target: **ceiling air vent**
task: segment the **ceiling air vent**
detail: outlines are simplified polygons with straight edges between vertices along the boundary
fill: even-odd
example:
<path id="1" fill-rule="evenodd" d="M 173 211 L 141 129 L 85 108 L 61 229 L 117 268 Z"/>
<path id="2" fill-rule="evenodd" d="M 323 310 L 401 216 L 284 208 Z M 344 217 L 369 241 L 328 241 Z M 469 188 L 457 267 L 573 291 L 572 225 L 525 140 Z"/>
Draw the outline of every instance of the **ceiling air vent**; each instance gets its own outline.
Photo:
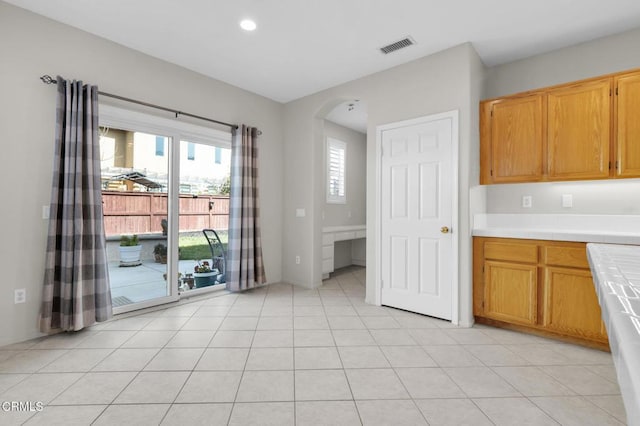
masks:
<path id="1" fill-rule="evenodd" d="M 386 46 L 380 48 L 381 52 L 385 54 L 389 54 L 390 53 L 412 45 L 416 43 L 415 42 L 410 36 L 407 36 L 407 37 L 403 39 L 390 44 Z"/>

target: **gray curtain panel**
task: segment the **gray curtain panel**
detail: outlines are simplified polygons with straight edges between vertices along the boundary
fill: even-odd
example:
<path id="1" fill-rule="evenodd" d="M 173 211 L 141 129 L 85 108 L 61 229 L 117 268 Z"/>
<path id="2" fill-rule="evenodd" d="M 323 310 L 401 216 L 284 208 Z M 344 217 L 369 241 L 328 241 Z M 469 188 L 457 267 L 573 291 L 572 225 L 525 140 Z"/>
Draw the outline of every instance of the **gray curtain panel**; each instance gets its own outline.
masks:
<path id="1" fill-rule="evenodd" d="M 98 90 L 96 86 L 83 85 L 81 81 L 70 81 L 57 77 L 57 116 L 55 140 L 53 175 L 43 294 L 40 316 L 40 328 L 41 332 L 79 330 L 100 321 L 104 321 L 112 317 L 112 310 L 103 220 L 98 125 Z"/>
<path id="2" fill-rule="evenodd" d="M 234 291 L 240 291 L 253 288 L 266 282 L 262 253 L 261 235 L 259 221 L 258 165 L 257 129 L 243 125 L 234 131 L 232 141 L 231 168 L 231 180 L 227 271 L 227 289 Z"/>

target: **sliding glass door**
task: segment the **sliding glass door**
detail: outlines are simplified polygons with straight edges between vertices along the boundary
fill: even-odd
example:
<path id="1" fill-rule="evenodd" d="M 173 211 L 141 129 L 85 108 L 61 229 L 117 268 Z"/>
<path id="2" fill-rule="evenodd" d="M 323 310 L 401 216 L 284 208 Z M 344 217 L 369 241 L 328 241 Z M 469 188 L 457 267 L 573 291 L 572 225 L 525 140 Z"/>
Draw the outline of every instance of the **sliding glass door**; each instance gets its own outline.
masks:
<path id="1" fill-rule="evenodd" d="M 209 290 L 213 287 L 226 285 L 225 262 L 228 231 L 230 176 L 230 148 L 210 143 L 194 142 L 182 140 L 180 144 L 179 215 L 179 269 L 183 280 L 179 291 L 193 294 Z"/>
<path id="2" fill-rule="evenodd" d="M 168 264 L 170 248 L 168 238 L 168 200 L 174 190 L 169 183 L 169 154 L 173 138 L 168 136 L 118 128 L 100 127 L 101 172 L 103 195 L 103 210 L 113 307 L 118 312 L 177 300 L 168 273 Z"/>
<path id="3" fill-rule="evenodd" d="M 228 201 L 230 162 L 230 135 L 224 132 L 140 113 L 101 105 L 100 118 L 100 140 L 104 219 L 113 306 L 115 314 L 176 301 L 184 294 L 195 294 L 208 291 L 225 284 L 224 261 L 228 220 Z"/>

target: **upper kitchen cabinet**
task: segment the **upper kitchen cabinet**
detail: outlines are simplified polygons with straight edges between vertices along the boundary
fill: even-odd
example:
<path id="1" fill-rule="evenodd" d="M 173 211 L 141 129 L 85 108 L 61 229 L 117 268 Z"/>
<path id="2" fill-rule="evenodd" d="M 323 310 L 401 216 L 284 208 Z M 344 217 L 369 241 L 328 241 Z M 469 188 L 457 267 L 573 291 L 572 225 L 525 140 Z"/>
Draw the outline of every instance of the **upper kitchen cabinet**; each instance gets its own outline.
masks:
<path id="1" fill-rule="evenodd" d="M 616 178 L 640 177 L 640 111 L 640 70 L 628 71 L 484 101 L 480 102 L 480 184 L 521 182 L 585 180 Z"/>
<path id="2" fill-rule="evenodd" d="M 489 134 L 485 135 L 490 141 L 490 150 L 485 161 L 489 162 L 489 179 L 495 183 L 538 181 L 542 179 L 543 171 L 543 135 L 542 131 L 543 109 L 543 99 L 540 93 L 526 96 L 496 100 L 487 104 L 485 114 L 489 115 L 490 126 L 483 131 Z"/>
<path id="3" fill-rule="evenodd" d="M 614 79 L 616 99 L 615 112 L 615 146 L 616 164 L 615 175 L 618 177 L 640 177 L 640 72 L 627 74 L 618 76 Z"/>
<path id="4" fill-rule="evenodd" d="M 611 78 L 606 78 L 558 88 L 548 91 L 548 111 L 547 130 L 548 152 L 548 180 L 599 179 L 608 177 L 610 164 L 611 118 Z"/>

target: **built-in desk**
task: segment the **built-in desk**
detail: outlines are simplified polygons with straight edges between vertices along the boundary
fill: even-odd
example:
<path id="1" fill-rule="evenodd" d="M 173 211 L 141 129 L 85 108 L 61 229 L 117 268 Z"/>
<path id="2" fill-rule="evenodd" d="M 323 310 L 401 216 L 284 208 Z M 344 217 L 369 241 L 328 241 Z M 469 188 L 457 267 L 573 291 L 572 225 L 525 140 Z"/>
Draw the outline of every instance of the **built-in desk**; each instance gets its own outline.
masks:
<path id="1" fill-rule="evenodd" d="M 322 269 L 323 279 L 328 278 L 330 273 L 334 271 L 334 245 L 336 242 L 349 240 L 364 239 L 366 236 L 366 225 L 353 225 L 351 226 L 340 226 L 324 227 L 322 231 Z"/>

